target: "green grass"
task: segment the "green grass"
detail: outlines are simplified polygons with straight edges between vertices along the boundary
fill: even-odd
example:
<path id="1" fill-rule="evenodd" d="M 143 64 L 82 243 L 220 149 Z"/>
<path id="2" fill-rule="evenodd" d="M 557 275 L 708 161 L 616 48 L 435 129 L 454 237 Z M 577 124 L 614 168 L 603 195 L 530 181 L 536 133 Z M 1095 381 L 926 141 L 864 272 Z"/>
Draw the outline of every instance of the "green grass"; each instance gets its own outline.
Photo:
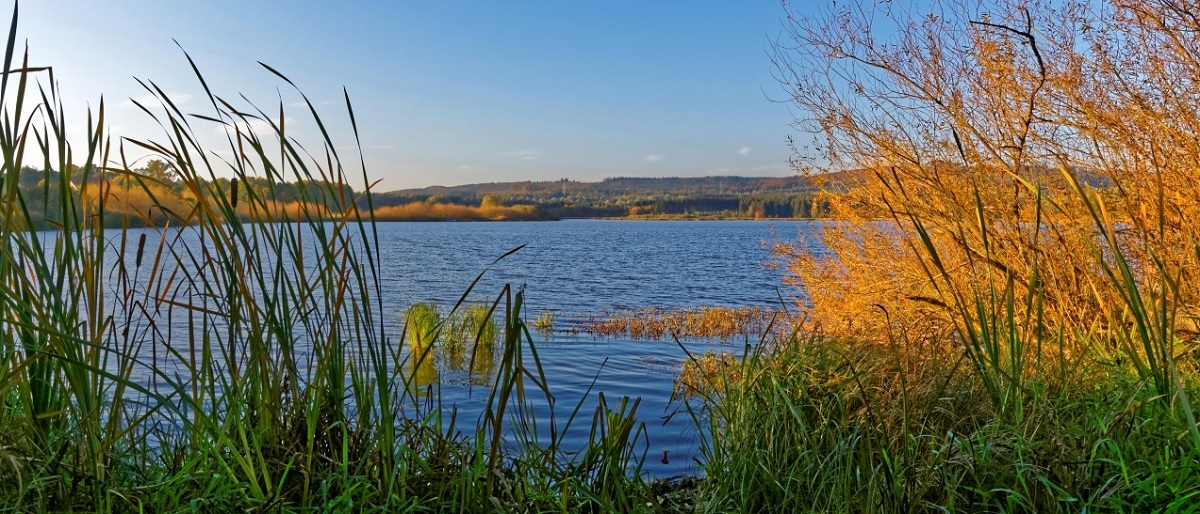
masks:
<path id="1" fill-rule="evenodd" d="M 712 434 L 701 452 L 707 477 L 697 494 L 700 512 L 1188 512 L 1200 497 L 1200 458 L 1188 439 L 1189 421 L 1158 400 L 1153 388 L 1128 366 L 1095 362 L 1079 369 L 1068 383 L 1032 372 L 1027 378 L 1027 392 L 1019 403 L 993 404 L 990 387 L 955 350 L 922 347 L 917 357 L 906 348 L 812 338 L 754 351 L 730 364 L 738 373 L 712 374 L 702 398 L 690 412 Z M 1200 387 L 1193 374 L 1185 386 L 1194 393 Z M 1022 409 L 1023 416 L 1011 415 L 1014 408 Z"/>
<path id="2" fill-rule="evenodd" d="M 159 104 L 141 106 L 164 129 L 160 137 L 111 141 L 104 132 L 105 102 L 87 113 L 87 134 L 73 135 L 47 70 L 18 63 L 13 17 L 0 96 L 0 152 L 4 157 L 0 203 L 0 422 L 0 512 L 335 511 L 573 511 L 632 505 L 644 489 L 629 447 L 639 429 L 628 403 L 596 409 L 596 444 L 587 449 L 567 447 L 556 420 L 538 420 L 529 405 L 553 400 L 520 313 L 524 293 L 493 290 L 486 313 L 466 308 L 479 346 L 499 347 L 488 371 L 489 399 L 485 420 L 465 424 L 419 388 L 423 352 L 402 352 L 404 337 L 387 329 L 379 270 L 382 265 L 369 191 L 351 194 L 346 169 L 366 169 L 359 153 L 342 154 L 315 108 L 296 88 L 288 91 L 306 103 L 307 121 L 297 121 L 279 104 L 265 109 L 213 92 L 193 65 L 203 110 L 186 113 L 151 80 L 141 83 Z M 175 169 L 187 206 L 155 198 L 155 179 L 133 171 L 123 156 L 134 151 L 151 153 Z M 143 191 L 155 204 L 143 220 L 112 214 L 107 193 L 114 177 Z M 34 192 L 19 188 L 22 162 L 64 172 Z M 407 321 L 422 345 L 432 344 L 442 326 L 426 312 Z M 267 199 L 286 184 L 302 196 L 293 207 L 281 211 Z M 302 146 L 290 129 L 304 122 L 319 136 Z M 204 139 L 217 130 L 226 134 L 226 143 L 207 148 Z M 264 65 L 264 73 L 292 89 L 289 78 Z M 131 226 L 163 222 L 173 225 L 136 233 Z M 354 110 L 347 97 L 344 113 L 354 127 Z M 447 316 L 457 320 L 461 300 Z"/>
<path id="3" fill-rule="evenodd" d="M 489 305 L 473 304 L 458 309 L 455 314 L 447 320 L 447 326 L 443 333 L 443 339 L 447 346 L 484 345 L 494 345 L 497 340 L 497 326 L 494 316 L 494 312 Z"/>
<path id="4" fill-rule="evenodd" d="M 405 313 L 404 317 L 407 339 L 414 348 L 424 348 L 433 345 L 439 337 L 442 326 L 442 317 L 436 304 L 425 302 L 419 302 L 411 305 Z"/>

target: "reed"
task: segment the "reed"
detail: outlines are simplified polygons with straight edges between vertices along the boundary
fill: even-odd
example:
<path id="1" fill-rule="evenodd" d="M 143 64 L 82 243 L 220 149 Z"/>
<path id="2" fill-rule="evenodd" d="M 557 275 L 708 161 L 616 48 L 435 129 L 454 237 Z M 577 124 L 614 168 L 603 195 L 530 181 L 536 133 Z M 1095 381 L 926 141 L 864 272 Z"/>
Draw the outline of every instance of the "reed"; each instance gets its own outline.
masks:
<path id="1" fill-rule="evenodd" d="M 407 204 L 379 208 L 376 212 L 377 219 L 381 221 L 519 221 L 554 220 L 554 216 L 537 206 L 527 205 L 503 206 L 499 205 L 473 206 L 439 203 L 412 202 Z"/>
<path id="2" fill-rule="evenodd" d="M 793 512 L 1129 512 L 1186 510 L 1200 492 L 1199 465 L 1187 436 L 1190 422 L 1173 414 L 1131 369 L 1098 377 L 1096 368 L 1072 371 L 1072 386 L 1055 386 L 1031 372 L 1020 406 L 1025 415 L 1014 416 L 1009 405 L 993 403 L 991 389 L 960 352 L 932 346 L 886 345 L 813 336 L 759 347 L 741 355 L 717 360 L 725 372 L 693 374 L 694 388 L 683 412 L 706 430 L 701 452 L 705 478 L 690 495 L 700 512 L 758 511 Z M 1193 374 L 1183 386 L 1194 393 L 1200 386 Z M 711 359 L 696 357 L 697 368 Z"/>
<path id="3" fill-rule="evenodd" d="M 443 323 L 442 316 L 436 304 L 427 302 L 419 302 L 411 305 L 404 314 L 405 326 L 404 330 L 410 345 L 416 348 L 426 348 L 434 344 L 441 332 Z"/>
<path id="4" fill-rule="evenodd" d="M 572 510 L 642 483 L 629 447 L 636 439 L 608 437 L 588 454 L 607 464 L 601 478 L 581 477 L 579 490 L 557 489 L 574 449 L 538 430 L 561 434 L 554 420 L 538 420 L 530 407 L 536 396 L 553 401 L 521 316 L 522 292 L 500 291 L 481 318 L 504 317 L 503 330 L 484 321 L 476 326 L 476 350 L 495 337 L 502 357 L 494 361 L 487 416 L 472 428 L 441 407 L 437 395 L 419 394 L 421 355 L 402 351 L 405 333 L 393 334 L 383 304 L 379 248 L 370 188 L 355 193 L 346 170 L 368 170 L 358 152 L 344 153 L 315 107 L 286 76 L 264 64 L 263 70 L 305 105 L 306 118 L 286 115 L 283 99 L 269 109 L 213 92 L 190 55 L 203 112 L 186 112 L 152 80 L 140 82 L 155 103 L 134 103 L 164 130 L 158 137 L 110 140 L 105 132 L 105 102 L 87 113 L 86 135 L 67 133 L 76 121 L 62 110 L 57 81 L 16 52 L 16 14 L 14 10 L 0 84 L 0 153 L 3 157 L 0 190 L 0 436 L 0 510 L 27 512 L 418 510 L 476 512 L 500 510 Z M 151 154 L 177 171 L 172 185 L 130 166 L 125 156 L 135 150 Z M 626 434 L 632 408 L 623 405 L 598 411 L 619 434 Z M 439 328 L 414 315 L 407 321 L 422 344 L 433 341 Z M 50 171 L 37 187 L 22 187 L 24 163 Z M 303 124 L 317 139 L 302 147 L 295 125 Z M 549 463 L 538 469 L 513 467 L 521 458 Z M 205 145 L 214 131 L 227 135 L 216 149 Z M 354 109 L 347 96 L 344 113 L 355 128 Z M 293 203 L 279 204 L 284 188 L 295 193 Z M 521 434 L 529 446 L 515 446 L 513 434 Z"/>
<path id="5" fill-rule="evenodd" d="M 104 102 L 88 113 L 87 133 L 75 140 L 55 82 L 36 83 L 48 71 L 16 55 L 15 14 L 0 80 L 0 153 L 4 156 L 0 207 L 0 511 L 87 511 L 661 511 L 689 505 L 699 511 L 898 512 L 1183 512 L 1200 497 L 1200 439 L 1191 401 L 1200 387 L 1190 326 L 1196 296 L 1188 280 L 1200 259 L 1188 218 L 1194 202 L 1168 192 L 1188 190 L 1190 167 L 1164 164 L 1142 177 L 1110 163 L 1111 188 L 1085 184 L 1076 165 L 1004 161 L 1008 144 L 964 135 L 993 133 L 956 104 L 934 105 L 959 135 L 931 156 L 903 145 L 928 138 L 881 138 L 895 126 L 863 124 L 828 128 L 851 139 L 867 181 L 827 192 L 823 205 L 844 218 L 820 234 L 828 254 L 781 248 L 811 299 L 802 322 L 778 331 L 764 312 L 654 313 L 622 321 L 620 333 L 658 334 L 760 334 L 742 353 L 692 357 L 684 367 L 680 408 L 701 432 L 704 479 L 669 502 L 641 475 L 648 439 L 635 398 L 578 405 L 562 417 L 526 323 L 523 291 L 506 286 L 475 306 L 477 278 L 442 318 L 436 306 L 415 307 L 398 335 L 385 315 L 371 190 L 353 191 L 346 169 L 367 169 L 360 156 L 342 154 L 315 108 L 282 73 L 263 67 L 305 103 L 316 145 L 300 146 L 283 102 L 266 109 L 212 92 L 193 62 L 205 112 L 187 114 L 151 80 L 142 83 L 158 104 L 138 106 L 164 129 L 158 138 L 109 141 L 104 131 Z M 1027 99 L 1070 81 L 1012 59 L 1000 30 L 963 43 L 988 64 L 1022 66 L 1023 89 L 957 68 L 987 86 L 971 90 L 981 105 L 1034 105 L 1040 117 L 1018 113 L 1010 128 L 1035 126 L 1054 113 Z M 439 401 L 435 347 L 457 356 L 487 390 L 482 419 L 463 420 Z M 1111 123 L 1097 147 L 1125 153 L 1111 163 L 1189 162 L 1196 159 L 1141 160 L 1141 144 L 1117 138 L 1119 117 L 1090 120 Z M 154 154 L 177 170 L 181 194 L 125 161 L 134 148 Z M 34 187 L 22 186 L 23 163 L 54 171 Z M 565 443 L 572 428 L 586 428 L 589 442 L 579 449 Z M 216 128 L 228 135 L 219 153 L 202 142 Z M 1135 103 L 1123 105 L 1132 113 L 1172 115 L 1185 107 L 1147 112 Z M 278 203 L 283 187 L 299 187 L 296 201 Z M 967 152 L 979 158 L 957 165 L 952 159 Z M 1129 34 L 1153 40 L 1157 31 Z"/>

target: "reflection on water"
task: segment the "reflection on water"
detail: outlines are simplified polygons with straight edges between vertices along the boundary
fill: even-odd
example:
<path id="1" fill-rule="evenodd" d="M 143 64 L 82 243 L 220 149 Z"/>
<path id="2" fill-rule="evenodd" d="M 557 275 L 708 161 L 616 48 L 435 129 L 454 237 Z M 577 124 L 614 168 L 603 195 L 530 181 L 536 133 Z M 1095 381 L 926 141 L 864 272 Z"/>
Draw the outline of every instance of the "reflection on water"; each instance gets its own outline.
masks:
<path id="1" fill-rule="evenodd" d="M 410 377 L 410 390 L 418 398 L 427 398 L 434 386 L 441 385 L 439 381 L 443 370 L 460 381 L 464 380 L 475 386 L 490 385 L 494 379 L 499 347 L 494 338 L 476 341 L 436 339 L 427 344 L 418 344 L 410 343 L 408 357 Z"/>
<path id="2" fill-rule="evenodd" d="M 463 306 L 443 319 L 438 305 L 430 302 L 418 302 L 408 307 L 405 316 L 405 331 L 408 335 L 410 382 L 410 390 L 420 398 L 426 398 L 441 376 L 440 369 L 460 375 L 466 375 L 473 385 L 488 385 L 494 376 L 497 357 L 497 327 L 493 310 L 487 305 L 476 304 Z"/>
<path id="3" fill-rule="evenodd" d="M 409 382 L 410 392 L 414 398 L 427 398 L 432 392 L 432 386 L 437 384 L 440 376 L 435 362 L 434 345 L 423 346 L 415 345 L 410 348 L 409 363 Z"/>

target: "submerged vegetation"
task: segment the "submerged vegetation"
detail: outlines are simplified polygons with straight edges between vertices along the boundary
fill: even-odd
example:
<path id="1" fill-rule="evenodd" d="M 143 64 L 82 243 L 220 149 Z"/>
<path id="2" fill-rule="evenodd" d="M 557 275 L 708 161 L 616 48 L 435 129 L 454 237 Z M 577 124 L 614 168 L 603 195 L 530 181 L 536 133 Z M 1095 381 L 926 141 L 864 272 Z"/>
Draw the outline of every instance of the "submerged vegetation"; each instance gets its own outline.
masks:
<path id="1" fill-rule="evenodd" d="M 704 307 L 692 309 L 667 309 L 653 308 L 624 310 L 600 317 L 593 316 L 578 329 L 584 332 L 607 336 L 626 336 L 636 339 L 663 339 L 672 337 L 685 339 L 704 338 L 730 339 L 735 337 L 754 338 L 769 336 L 773 328 L 772 321 L 782 313 L 758 307 Z"/>

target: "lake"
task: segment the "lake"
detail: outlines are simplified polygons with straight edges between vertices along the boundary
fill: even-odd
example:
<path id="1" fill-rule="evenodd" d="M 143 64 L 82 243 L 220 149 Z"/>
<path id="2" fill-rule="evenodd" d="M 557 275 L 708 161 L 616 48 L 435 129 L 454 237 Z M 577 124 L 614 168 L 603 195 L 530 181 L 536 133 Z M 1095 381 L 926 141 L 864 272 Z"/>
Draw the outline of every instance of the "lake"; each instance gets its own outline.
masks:
<path id="1" fill-rule="evenodd" d="M 507 283 L 526 292 L 526 320 L 551 312 L 555 321 L 550 331 L 531 331 L 555 404 L 559 423 L 582 401 L 579 419 L 566 434 L 565 449 L 578 448 L 586 441 L 598 393 L 603 393 L 612 407 L 623 396 L 642 398 L 637 417 L 646 424 L 649 445 L 644 471 L 655 478 L 695 473 L 699 435 L 686 413 L 670 416 L 682 406 L 670 403 L 675 379 L 687 353 L 674 340 L 634 340 L 628 336 L 602 337 L 580 330 L 588 319 L 645 308 L 682 309 L 723 306 L 774 309 L 794 303 L 799 291 L 783 284 L 781 271 L 770 268 L 772 241 L 795 241 L 801 232 L 812 230 L 811 221 L 665 221 L 567 220 L 555 222 L 472 223 L 468 222 L 378 223 L 381 290 L 384 320 L 391 344 L 406 356 L 410 346 L 401 341 L 405 310 L 414 302 L 435 302 L 445 315 L 480 273 L 485 273 L 467 300 L 472 303 L 491 303 Z M 440 399 L 445 407 L 457 410 L 458 427 L 469 434 L 488 402 L 488 380 L 465 372 L 460 358 L 437 355 L 418 369 L 409 368 L 419 390 Z M 160 333 L 151 318 L 158 315 L 161 305 L 146 312 L 147 320 L 130 322 L 138 339 L 172 341 L 192 331 L 186 309 L 166 310 L 170 329 Z M 184 362 L 170 357 L 170 349 L 151 343 L 151 363 L 156 375 L 136 370 L 134 378 L 156 388 L 171 387 L 164 377 L 189 376 Z M 693 355 L 723 351 L 739 353 L 757 334 L 728 340 L 697 338 L 679 341 Z M 149 234 L 148 252 L 157 247 L 160 231 L 130 230 L 122 247 L 120 231 L 105 231 L 111 249 L 125 248 L 125 267 L 134 261 L 139 233 Z M 208 255 L 194 229 L 170 229 L 172 251 Z M 146 268 L 131 275 L 136 291 L 153 290 Z M 296 352 L 308 356 L 312 346 L 307 341 L 296 341 Z M 269 271 L 275 264 L 267 255 L 254 268 Z M 218 299 L 183 295 L 192 301 L 214 302 Z M 173 276 L 165 267 L 156 281 Z M 540 406 L 539 418 L 545 419 L 549 406 Z M 519 250 L 493 264 L 497 259 L 520 246 Z"/>
<path id="2" fill-rule="evenodd" d="M 556 319 L 552 333 L 532 333 L 561 417 L 570 412 L 595 379 L 595 386 L 573 431 L 567 435 L 585 439 L 596 393 L 603 392 L 611 405 L 618 396 L 640 396 L 639 418 L 646 422 L 649 445 L 645 470 L 655 477 L 694 473 L 698 434 L 685 412 L 663 422 L 678 406 L 669 404 L 674 380 L 686 355 L 674 341 L 640 341 L 617 337 L 597 337 L 572 330 L 589 317 L 624 309 L 729 306 L 779 308 L 781 298 L 792 303 L 799 292 L 782 283 L 781 271 L 768 268 L 771 241 L 792 241 L 812 223 L 797 221 L 672 221 L 566 220 L 558 222 L 496 223 L 379 223 L 385 295 L 395 295 L 394 311 L 387 316 L 398 323 L 392 332 L 398 334 L 405 307 L 415 301 L 433 301 L 448 309 L 482 270 L 508 250 L 526 245 L 488 270 L 471 298 L 479 302 L 493 297 L 506 283 L 525 287 L 528 320 L 547 309 Z M 463 421 L 477 419 L 488 393 L 478 386 L 471 392 L 466 374 L 443 368 L 437 370 L 443 403 L 456 406 Z M 709 350 L 741 352 L 745 338 L 734 341 L 702 340 L 680 341 L 697 356 Z M 669 464 L 662 463 L 663 450 L 668 452 Z"/>

